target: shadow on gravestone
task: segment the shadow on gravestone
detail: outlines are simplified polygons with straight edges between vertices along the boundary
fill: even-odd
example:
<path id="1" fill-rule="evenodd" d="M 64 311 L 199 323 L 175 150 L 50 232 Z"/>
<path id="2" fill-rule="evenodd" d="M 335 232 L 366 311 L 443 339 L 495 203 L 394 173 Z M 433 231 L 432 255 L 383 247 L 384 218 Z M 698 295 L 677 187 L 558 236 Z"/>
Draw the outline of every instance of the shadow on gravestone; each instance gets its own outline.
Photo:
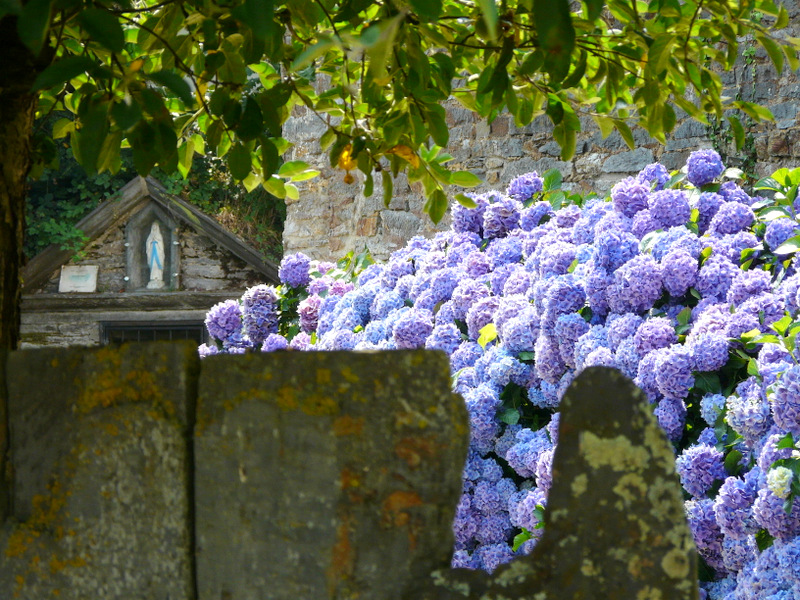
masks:
<path id="1" fill-rule="evenodd" d="M 433 572 L 433 584 L 417 600 L 489 599 L 574 600 L 694 600 L 698 599 L 696 553 L 684 512 L 680 484 L 675 471 L 673 450 L 656 421 L 645 395 L 616 369 L 593 366 L 583 371 L 569 387 L 562 401 L 558 444 L 553 461 L 553 481 L 545 514 L 545 532 L 532 553 L 500 568 L 491 576 L 481 572 L 457 570 Z"/>

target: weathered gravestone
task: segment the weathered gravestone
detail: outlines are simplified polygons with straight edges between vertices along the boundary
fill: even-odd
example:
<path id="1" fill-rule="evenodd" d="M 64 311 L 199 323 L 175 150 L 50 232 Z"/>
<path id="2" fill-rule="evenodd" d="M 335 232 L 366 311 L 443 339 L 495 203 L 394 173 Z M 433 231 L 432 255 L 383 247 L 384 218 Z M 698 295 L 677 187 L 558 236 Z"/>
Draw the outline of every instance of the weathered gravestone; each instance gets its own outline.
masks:
<path id="1" fill-rule="evenodd" d="M 434 573 L 435 583 L 420 598 L 440 600 L 462 598 L 487 600 L 516 599 L 545 600 L 692 600 L 698 598 L 696 553 L 684 512 L 680 485 L 675 471 L 673 450 L 657 423 L 645 395 L 616 369 L 594 367 L 584 370 L 569 387 L 561 403 L 561 420 L 553 466 L 553 480 L 545 514 L 545 531 L 532 554 L 499 568 L 492 577 L 476 572 L 454 571 Z"/>
<path id="2" fill-rule="evenodd" d="M 190 442 L 198 364 L 196 349 L 191 343 L 151 343 L 118 348 L 21 351 L 8 356 L 8 380 L 11 463 L 14 477 L 12 516 L 0 529 L 0 598 L 79 600 L 191 600 L 194 596 L 191 511 Z"/>
<path id="3" fill-rule="evenodd" d="M 200 600 L 403 599 L 416 597 L 432 571 L 448 567 L 453 545 L 452 522 L 461 488 L 461 472 L 467 453 L 468 429 L 464 400 L 451 392 L 448 362 L 444 352 L 399 351 L 390 353 L 288 352 L 268 355 L 214 356 L 202 361 L 195 440 L 197 556 L 198 589 Z"/>

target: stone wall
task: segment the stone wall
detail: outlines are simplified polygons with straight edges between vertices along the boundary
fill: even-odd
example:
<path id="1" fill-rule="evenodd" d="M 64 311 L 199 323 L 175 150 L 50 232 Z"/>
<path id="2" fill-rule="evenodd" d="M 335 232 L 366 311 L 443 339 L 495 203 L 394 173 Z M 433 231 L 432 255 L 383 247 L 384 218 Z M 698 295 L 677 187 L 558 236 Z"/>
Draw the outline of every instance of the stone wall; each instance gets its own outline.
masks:
<path id="1" fill-rule="evenodd" d="M 569 188 L 585 191 L 607 192 L 617 181 L 654 161 L 660 161 L 669 169 L 681 168 L 691 150 L 717 145 L 729 166 L 744 166 L 758 175 L 765 175 L 780 167 L 800 165 L 800 128 L 798 124 L 798 104 L 800 100 L 800 79 L 787 68 L 778 75 L 763 50 L 752 55 L 744 41 L 739 67 L 722 77 L 730 95 L 765 104 L 774 112 L 775 123 L 751 126 L 752 139 L 739 153 L 712 128 L 691 120 L 680 120 L 665 147 L 639 130 L 634 132 L 636 149 L 630 150 L 616 132 L 604 140 L 590 119 L 583 119 L 584 132 L 579 137 L 575 157 L 567 163 L 560 160 L 560 149 L 551 134 L 552 128 L 547 117 L 540 117 L 526 127 L 516 127 L 510 115 L 502 114 L 490 126 L 454 101 L 447 103 L 447 118 L 451 133 L 448 151 L 456 159 L 450 163 L 451 168 L 471 170 L 486 181 L 476 192 L 505 188 L 515 176 L 534 170 L 540 173 L 552 168 L 560 169 Z M 383 259 L 414 235 L 430 236 L 436 229 L 422 211 L 425 200 L 419 184 L 410 185 L 402 175 L 394 183 L 395 196 L 389 207 L 383 207 L 380 181 L 376 181 L 376 193 L 368 199 L 361 194 L 360 179 L 350 185 L 343 183 L 343 171 L 330 169 L 326 153 L 320 152 L 319 141 L 325 126 L 304 107 L 297 109 L 285 126 L 284 137 L 295 144 L 288 159 L 304 159 L 322 171 L 322 176 L 303 184 L 299 200 L 287 202 L 287 216 L 284 232 L 285 253 L 303 252 L 316 259 L 334 260 L 354 249 L 358 252 L 367 247 L 375 257 Z M 783 0 L 793 22 L 800 16 L 797 0 Z M 447 216 L 437 229 L 449 227 Z"/>
<path id="2" fill-rule="evenodd" d="M 12 483 L 11 517 L 0 523 L 0 598 L 102 600 L 281 600 L 314 599 L 451 600 L 458 598 L 576 598 L 697 600 L 695 551 L 684 515 L 672 451 L 643 394 L 615 370 L 591 367 L 577 378 L 564 397 L 545 532 L 533 554 L 502 567 L 493 575 L 448 569 L 453 541 L 451 525 L 459 495 L 470 429 L 463 399 L 451 393 L 449 366 L 445 353 L 424 351 L 369 353 L 295 352 L 210 357 L 200 364 L 193 345 L 157 343 L 88 350 L 51 349 L 13 352 L 6 363 Z"/>

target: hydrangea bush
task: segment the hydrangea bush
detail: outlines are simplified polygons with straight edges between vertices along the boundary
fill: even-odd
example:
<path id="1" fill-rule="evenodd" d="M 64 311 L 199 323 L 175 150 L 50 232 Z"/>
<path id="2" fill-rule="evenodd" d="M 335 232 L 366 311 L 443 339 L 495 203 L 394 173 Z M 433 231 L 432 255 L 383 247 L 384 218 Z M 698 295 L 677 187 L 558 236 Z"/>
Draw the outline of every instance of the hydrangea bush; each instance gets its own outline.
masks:
<path id="1" fill-rule="evenodd" d="M 686 512 L 700 555 L 702 596 L 712 599 L 800 598 L 800 369 L 795 341 L 800 325 L 800 272 L 794 255 L 800 246 L 797 192 L 800 170 L 782 170 L 756 184 L 754 190 L 770 197 L 751 196 L 736 183 L 712 149 L 692 153 L 683 172 L 671 174 L 657 163 L 618 183 L 607 198 L 569 196 L 560 189 L 560 175 L 530 173 L 513 180 L 506 191 L 471 196 L 471 202 L 452 206 L 452 228 L 430 239 L 414 238 L 384 264 L 371 264 L 367 255 L 346 258 L 337 265 L 313 262 L 301 254 L 285 257 L 280 267 L 281 287 L 251 287 L 240 301 L 221 302 L 208 312 L 207 327 L 216 343 L 200 347 L 201 355 L 289 349 L 302 350 L 439 349 L 449 354 L 455 390 L 463 395 L 471 418 L 471 444 L 456 515 L 453 566 L 492 571 L 516 555 L 529 553 L 541 537 L 562 395 L 577 373 L 591 365 L 613 366 L 627 375 L 647 394 L 659 422 L 675 447 L 677 469 L 686 495 Z"/>

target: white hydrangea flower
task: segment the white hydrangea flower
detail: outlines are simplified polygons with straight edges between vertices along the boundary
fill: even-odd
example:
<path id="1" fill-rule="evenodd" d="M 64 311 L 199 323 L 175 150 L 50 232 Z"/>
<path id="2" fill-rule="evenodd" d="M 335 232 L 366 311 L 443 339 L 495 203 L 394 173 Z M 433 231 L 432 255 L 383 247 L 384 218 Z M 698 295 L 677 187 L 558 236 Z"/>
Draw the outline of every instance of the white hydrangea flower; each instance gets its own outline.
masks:
<path id="1" fill-rule="evenodd" d="M 789 494 L 793 476 L 792 471 L 785 467 L 780 466 L 772 469 L 768 472 L 767 479 L 767 485 L 770 491 L 778 497 L 785 500 Z"/>

